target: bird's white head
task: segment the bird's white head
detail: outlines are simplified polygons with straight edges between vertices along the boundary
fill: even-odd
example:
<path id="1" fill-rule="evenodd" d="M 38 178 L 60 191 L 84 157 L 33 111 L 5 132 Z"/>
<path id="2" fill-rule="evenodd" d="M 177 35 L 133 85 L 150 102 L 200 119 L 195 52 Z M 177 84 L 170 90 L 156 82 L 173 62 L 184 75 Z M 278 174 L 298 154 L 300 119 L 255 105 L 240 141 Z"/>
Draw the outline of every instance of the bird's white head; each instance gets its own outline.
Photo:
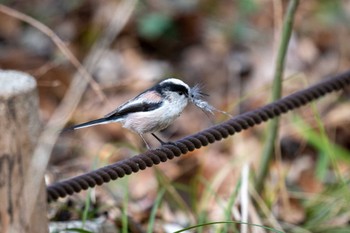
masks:
<path id="1" fill-rule="evenodd" d="M 157 85 L 155 87 L 156 91 L 160 93 L 163 97 L 171 101 L 177 100 L 182 100 L 187 102 L 189 100 L 190 90 L 191 90 L 189 86 L 181 80 L 173 78 L 169 78 L 169 79 L 164 80 Z"/>

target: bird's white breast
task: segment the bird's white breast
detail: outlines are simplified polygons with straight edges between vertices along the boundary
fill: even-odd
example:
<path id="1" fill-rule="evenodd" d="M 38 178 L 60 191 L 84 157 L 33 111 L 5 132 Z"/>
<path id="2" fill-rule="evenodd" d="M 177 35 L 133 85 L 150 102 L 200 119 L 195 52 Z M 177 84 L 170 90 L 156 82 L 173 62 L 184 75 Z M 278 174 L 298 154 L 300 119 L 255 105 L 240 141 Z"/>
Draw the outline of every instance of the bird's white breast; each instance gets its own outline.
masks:
<path id="1" fill-rule="evenodd" d="M 184 109 L 187 105 L 188 101 L 186 98 L 183 97 L 179 98 L 174 98 L 169 100 L 165 100 L 161 107 L 151 111 L 145 112 L 138 112 L 130 114 L 125 118 L 121 122 L 124 127 L 134 131 L 140 134 L 148 133 L 152 133 L 163 129 L 169 126 L 176 118 L 180 116 Z"/>

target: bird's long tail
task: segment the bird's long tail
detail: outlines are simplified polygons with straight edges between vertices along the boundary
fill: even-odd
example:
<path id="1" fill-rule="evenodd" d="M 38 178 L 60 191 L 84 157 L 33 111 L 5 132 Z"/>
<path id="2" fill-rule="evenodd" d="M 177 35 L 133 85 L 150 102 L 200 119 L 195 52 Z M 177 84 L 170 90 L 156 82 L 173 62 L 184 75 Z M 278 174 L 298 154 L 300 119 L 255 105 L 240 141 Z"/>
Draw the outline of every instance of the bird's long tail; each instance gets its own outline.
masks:
<path id="1" fill-rule="evenodd" d="M 72 131 L 75 130 L 88 127 L 102 124 L 106 124 L 112 122 L 111 119 L 105 118 L 101 118 L 99 119 L 98 119 L 90 121 L 80 124 L 69 127 L 62 130 L 62 132 Z"/>

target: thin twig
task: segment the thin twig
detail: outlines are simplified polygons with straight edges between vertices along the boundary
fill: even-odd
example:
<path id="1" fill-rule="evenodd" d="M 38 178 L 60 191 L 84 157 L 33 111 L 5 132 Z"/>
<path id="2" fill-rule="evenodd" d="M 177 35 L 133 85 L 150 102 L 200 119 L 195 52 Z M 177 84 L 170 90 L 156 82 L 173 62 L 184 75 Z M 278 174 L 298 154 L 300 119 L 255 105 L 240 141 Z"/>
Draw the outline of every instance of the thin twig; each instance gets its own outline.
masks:
<path id="1" fill-rule="evenodd" d="M 1 4 L 0 5 L 0 12 L 7 15 L 20 20 L 29 24 L 43 33 L 49 37 L 59 49 L 62 53 L 72 64 L 78 71 L 81 76 L 85 78 L 90 84 L 92 88 L 96 93 L 100 99 L 102 101 L 106 100 L 106 97 L 102 91 L 99 85 L 91 76 L 78 60 L 67 47 L 63 41 L 57 36 L 57 34 L 48 27 L 42 23 L 33 18 L 18 11 Z"/>

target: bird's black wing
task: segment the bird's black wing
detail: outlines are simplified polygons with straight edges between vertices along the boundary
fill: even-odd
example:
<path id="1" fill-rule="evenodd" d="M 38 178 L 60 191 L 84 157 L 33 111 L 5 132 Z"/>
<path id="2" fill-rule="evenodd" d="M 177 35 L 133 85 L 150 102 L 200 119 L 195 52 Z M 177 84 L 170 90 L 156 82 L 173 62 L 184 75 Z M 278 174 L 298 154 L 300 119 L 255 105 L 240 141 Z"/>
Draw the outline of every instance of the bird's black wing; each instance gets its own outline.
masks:
<path id="1" fill-rule="evenodd" d="M 106 119 L 116 118 L 127 115 L 128 114 L 138 112 L 145 112 L 154 110 L 160 107 L 163 103 L 162 101 L 158 102 L 142 102 L 126 105 L 128 106 L 123 106 L 123 108 L 119 108 L 114 111 L 110 113 L 105 116 Z"/>
<path id="2" fill-rule="evenodd" d="M 154 91 L 147 90 L 136 97 L 130 100 L 123 104 L 113 111 L 106 115 L 105 114 L 105 118 L 112 118 L 124 116 L 130 113 L 141 112 L 151 111 L 159 107 L 163 104 L 162 98 L 160 94 Z"/>

